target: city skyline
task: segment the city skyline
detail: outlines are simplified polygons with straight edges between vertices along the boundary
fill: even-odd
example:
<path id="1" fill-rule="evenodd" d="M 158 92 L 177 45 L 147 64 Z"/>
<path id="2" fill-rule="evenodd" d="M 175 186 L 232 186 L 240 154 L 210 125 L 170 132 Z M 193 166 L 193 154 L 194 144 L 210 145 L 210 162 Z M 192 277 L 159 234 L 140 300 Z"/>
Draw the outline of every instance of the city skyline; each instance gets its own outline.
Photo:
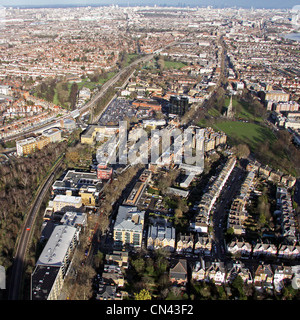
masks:
<path id="1" fill-rule="evenodd" d="M 225 7 L 258 8 L 273 9 L 287 9 L 299 4 L 299 0 L 289 0 L 284 2 L 280 1 L 263 1 L 254 0 L 250 1 L 242 0 L 239 1 L 235 0 L 202 0 L 198 1 L 194 0 L 177 1 L 173 0 L 97 0 L 99 1 L 91 0 L 56 0 L 52 1 L 44 0 L 35 0 L 31 1 L 25 0 L 1 0 L 0 5 L 7 6 L 16 6 L 37 7 L 68 6 L 90 6 L 88 5 L 97 6 L 109 5 L 132 6 L 136 6 L 140 5 L 143 6 L 147 5 L 154 6 L 154 5 L 161 6 L 177 6 L 184 7 L 182 6 L 201 7 L 210 6 L 222 8 Z"/>

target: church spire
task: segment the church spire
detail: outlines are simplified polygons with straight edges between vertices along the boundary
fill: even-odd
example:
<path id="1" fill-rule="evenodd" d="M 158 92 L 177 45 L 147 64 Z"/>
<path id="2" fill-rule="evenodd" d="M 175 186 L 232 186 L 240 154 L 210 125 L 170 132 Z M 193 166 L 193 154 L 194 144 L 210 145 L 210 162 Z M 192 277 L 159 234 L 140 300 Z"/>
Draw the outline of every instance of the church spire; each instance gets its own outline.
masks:
<path id="1" fill-rule="evenodd" d="M 226 117 L 230 118 L 234 116 L 233 109 L 232 100 L 232 96 L 231 94 L 230 101 L 228 108 L 227 106 Z"/>

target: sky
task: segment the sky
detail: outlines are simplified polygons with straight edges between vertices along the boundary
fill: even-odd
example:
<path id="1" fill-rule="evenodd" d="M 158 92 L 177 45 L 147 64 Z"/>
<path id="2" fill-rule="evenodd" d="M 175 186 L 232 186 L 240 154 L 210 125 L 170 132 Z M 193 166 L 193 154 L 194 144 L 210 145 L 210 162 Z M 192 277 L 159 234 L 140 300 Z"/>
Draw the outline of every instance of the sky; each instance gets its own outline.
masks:
<path id="1" fill-rule="evenodd" d="M 129 3 L 129 5 L 171 5 L 175 6 L 180 5 L 193 6 L 207 6 L 209 5 L 217 7 L 232 7 L 234 6 L 246 8 L 291 8 L 295 5 L 300 5 L 300 0 L 231 0 L 0 0 L 0 5 L 9 6 L 32 6 L 67 5 L 73 4 L 74 5 L 96 5 L 94 4 L 103 5 L 115 4 L 126 5 Z"/>

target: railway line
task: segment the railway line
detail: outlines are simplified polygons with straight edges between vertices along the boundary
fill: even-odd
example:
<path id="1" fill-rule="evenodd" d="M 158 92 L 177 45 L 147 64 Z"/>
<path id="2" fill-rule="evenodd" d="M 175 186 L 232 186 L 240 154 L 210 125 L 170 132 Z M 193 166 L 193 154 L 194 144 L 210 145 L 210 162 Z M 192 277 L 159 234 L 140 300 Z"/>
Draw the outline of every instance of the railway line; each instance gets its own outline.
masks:
<path id="1" fill-rule="evenodd" d="M 65 154 L 63 154 L 52 169 L 47 178 L 44 182 L 39 188 L 37 192 L 33 203 L 28 213 L 19 238 L 16 250 L 13 261 L 13 265 L 8 288 L 9 290 L 8 296 L 8 300 L 19 300 L 20 296 L 20 292 L 23 276 L 23 270 L 26 258 L 26 254 L 29 246 L 32 234 L 32 230 L 37 215 L 39 211 L 45 196 L 52 184 L 57 172 L 58 172 L 62 163 Z"/>

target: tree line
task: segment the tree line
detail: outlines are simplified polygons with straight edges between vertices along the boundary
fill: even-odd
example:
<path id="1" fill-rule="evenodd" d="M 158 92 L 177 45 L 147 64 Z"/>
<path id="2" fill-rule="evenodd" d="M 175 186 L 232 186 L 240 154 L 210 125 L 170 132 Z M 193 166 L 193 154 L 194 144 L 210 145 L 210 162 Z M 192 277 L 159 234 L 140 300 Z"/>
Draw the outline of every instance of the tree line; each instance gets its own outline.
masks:
<path id="1" fill-rule="evenodd" d="M 68 109 L 73 110 L 75 109 L 76 105 L 78 90 L 78 85 L 76 82 L 72 83 L 70 90 L 69 87 L 68 82 L 64 81 L 59 81 L 55 79 L 45 79 L 41 84 L 36 87 L 36 93 L 37 97 L 53 103 L 57 102 L 61 106 Z"/>
<path id="2" fill-rule="evenodd" d="M 32 202 L 36 191 L 39 185 L 57 159 L 65 150 L 66 146 L 66 142 L 59 142 L 61 143 L 50 144 L 42 149 L 27 157 L 19 158 L 12 162 L 0 166 L 0 201 L 1 205 L 0 210 L 0 265 L 3 265 L 7 269 L 11 267 L 15 245 L 27 213 Z"/>

